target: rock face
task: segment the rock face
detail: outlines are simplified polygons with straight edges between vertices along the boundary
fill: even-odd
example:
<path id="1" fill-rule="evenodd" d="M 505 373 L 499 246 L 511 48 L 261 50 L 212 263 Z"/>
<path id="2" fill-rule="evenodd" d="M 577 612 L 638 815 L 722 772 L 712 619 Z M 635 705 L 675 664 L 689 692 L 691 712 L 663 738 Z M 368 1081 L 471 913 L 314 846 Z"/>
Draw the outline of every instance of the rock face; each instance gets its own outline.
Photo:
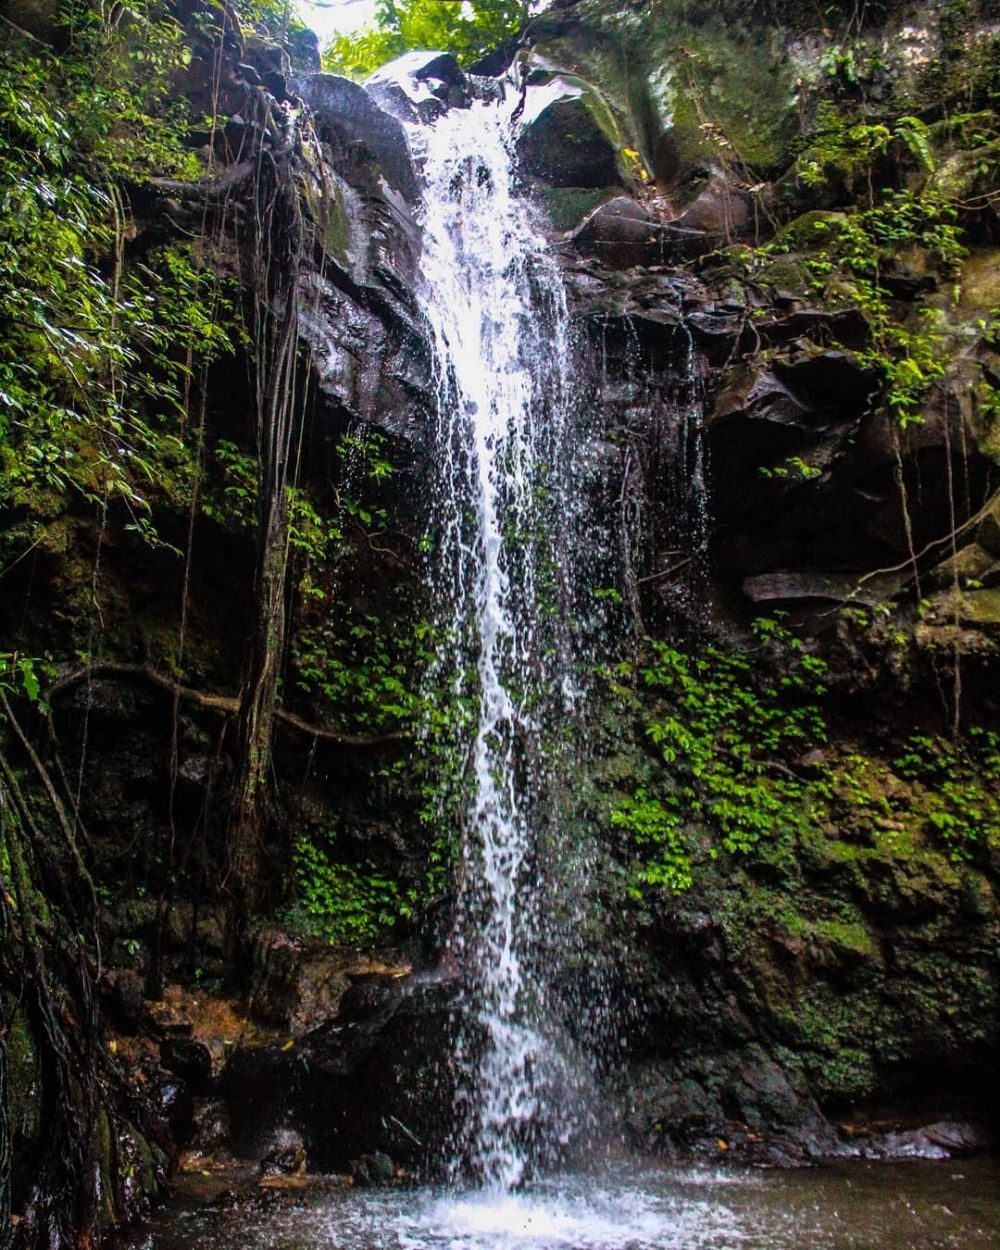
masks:
<path id="1" fill-rule="evenodd" d="M 53 737 L 79 753 L 84 825 L 123 895 L 102 908 L 102 934 L 115 971 L 104 984 L 105 1013 L 123 1047 L 143 1047 L 143 1071 L 175 1143 L 273 1158 L 295 1178 L 304 1164 L 377 1178 L 434 1168 L 447 1144 L 456 983 L 434 969 L 450 902 L 427 866 L 448 856 L 426 824 L 428 777 L 399 729 L 419 695 L 410 679 L 426 658 L 422 559 L 433 524 L 424 488 L 435 384 L 432 354 L 412 290 L 420 248 L 419 186 L 402 123 L 517 89 L 521 94 L 519 169 L 527 190 L 549 213 L 578 341 L 580 483 L 594 519 L 595 577 L 624 602 L 617 633 L 651 634 L 696 655 L 710 642 L 763 664 L 753 618 L 790 625 L 827 672 L 828 739 L 774 761 L 779 778 L 817 780 L 834 794 L 825 815 L 775 830 L 749 853 L 721 852 L 694 818 L 683 825 L 699 867 L 690 891 L 630 886 L 613 808 L 624 798 L 674 783 L 646 729 L 665 713 L 653 696 L 595 691 L 586 715 L 591 754 L 572 787 L 583 832 L 604 854 L 597 904 L 566 964 L 567 1003 L 611 997 L 602 1061 L 608 1095 L 629 1138 L 649 1150 L 794 1163 L 841 1152 L 966 1151 L 988 1142 L 996 1114 L 1000 905 L 988 783 L 934 808 L 907 758 L 916 735 L 938 744 L 919 768 L 947 774 L 946 722 L 995 719 L 1000 580 L 997 288 L 996 134 L 986 61 L 971 57 L 961 90 L 982 112 L 956 107 L 933 134 L 886 128 L 862 177 L 843 150 L 812 151 L 819 116 L 935 118 L 958 54 L 929 6 L 870 28 L 862 83 L 794 4 L 755 5 L 561 0 L 530 25 L 503 81 L 464 72 L 446 53 L 412 53 L 361 85 L 313 71 L 307 40 L 298 67 L 266 40 L 230 48 L 223 94 L 230 116 L 217 141 L 230 169 L 240 169 L 247 99 L 259 92 L 312 128 L 294 159 L 303 212 L 318 229 L 299 287 L 306 406 L 294 535 L 294 630 L 265 887 L 241 1027 L 215 1028 L 146 1001 L 144 973 L 155 951 L 168 978 L 217 987 L 235 975 L 214 882 L 224 874 L 220 797 L 232 776 L 225 729 L 235 697 L 174 688 L 176 603 L 195 602 L 187 679 L 207 691 L 238 691 L 254 536 L 232 518 L 251 490 L 229 467 L 248 454 L 246 359 L 212 374 L 212 513 L 198 519 L 191 586 L 164 545 L 136 571 L 124 528 L 75 553 L 73 539 L 11 573 L 37 638 L 66 654 L 97 550 L 109 589 L 107 652 L 133 678 L 159 666 L 159 685 L 90 679 L 53 695 Z M 874 306 L 872 267 L 842 268 L 845 223 L 875 209 L 867 177 L 897 196 L 917 186 L 956 192 L 967 255 L 943 255 L 950 215 L 919 243 L 880 236 L 872 261 L 883 292 Z M 394 910 L 378 960 L 345 948 L 372 940 L 372 929 L 310 932 L 294 856 L 305 844 L 325 889 L 321 920 Z M 36 1060 L 22 1027 L 15 1060 L 15 1131 L 23 1190 L 41 1131 L 31 1103 Z M 989 46 L 996 33 L 971 5 L 963 47 Z M 160 853 L 181 831 L 187 874 L 177 886 Z M 150 206 L 143 230 L 164 230 L 173 202 Z M 180 543 L 188 515 L 175 511 L 163 529 Z M 940 54 L 920 60 L 910 27 Z M 927 384 L 906 389 L 908 360 Z M 888 401 L 901 389 L 905 422 Z M 933 172 L 916 155 L 930 143 Z"/>
<path id="2" fill-rule="evenodd" d="M 871 318 L 850 291 L 818 293 L 808 232 L 830 226 L 822 196 L 788 175 L 786 150 L 799 126 L 790 68 L 818 60 L 791 23 L 765 32 L 738 14 L 668 31 L 651 7 L 581 3 L 560 4 L 533 25 L 515 67 L 524 81 L 519 152 L 522 172 L 557 224 L 568 292 L 588 353 L 602 364 L 585 382 L 597 413 L 585 454 L 596 515 L 627 500 L 655 520 L 640 534 L 642 590 L 634 608 L 657 625 L 695 611 L 692 585 L 670 571 L 698 537 L 693 518 L 709 497 L 708 580 L 698 591 L 717 631 L 738 633 L 756 612 L 780 610 L 817 639 L 844 693 L 879 689 L 894 705 L 920 707 L 935 632 L 950 616 L 967 631 L 971 665 L 993 650 L 994 510 L 988 420 L 969 396 L 970 378 L 995 360 L 988 337 L 944 370 L 922 400 L 921 419 L 903 427 L 888 413 Z M 855 822 L 799 833 L 795 853 L 762 851 L 752 864 L 709 864 L 687 898 L 657 900 L 616 934 L 632 953 L 613 975 L 622 996 L 625 1044 L 610 1085 L 629 1135 L 647 1148 L 793 1163 L 832 1154 L 961 1151 L 987 1141 L 994 1110 L 975 1095 L 992 1066 L 999 1019 L 990 992 L 999 922 L 993 861 L 956 865 L 926 837 L 897 834 L 889 816 L 885 829 Z M 449 1081 L 439 1062 L 447 1048 L 446 989 L 406 985 L 356 985 L 331 1021 L 305 1035 L 294 1072 L 264 1076 L 253 1066 L 233 1085 L 235 1105 L 244 1102 L 241 1082 L 292 1090 L 280 1111 L 302 1125 L 312 1154 L 339 1168 L 361 1154 L 425 1164 L 440 1148 Z M 941 590 L 923 625 L 928 648 L 906 696 L 825 622 L 844 605 L 856 613 L 898 601 L 898 630 L 914 629 L 907 601 L 915 575 Z M 424 117 L 468 103 L 471 83 L 448 58 L 420 54 L 380 72 L 368 87 L 389 110 Z M 942 289 L 947 275 L 912 253 L 884 258 L 886 290 L 915 314 Z M 616 778 L 645 776 L 641 749 L 628 764 L 618 738 L 599 766 Z M 928 1128 L 864 1134 L 837 1127 L 846 1118 L 927 1122 Z M 712 81 L 713 124 L 694 121 L 686 94 Z M 954 522 L 977 541 L 941 563 L 940 539 Z M 945 1112 L 969 1118 L 939 1132 L 931 1122 Z M 840 735 L 857 734 L 858 710 L 845 710 Z M 983 584 L 950 600 L 956 575 Z M 622 44 L 631 58 L 627 82 L 615 66 Z M 944 334 L 969 340 L 959 312 Z M 750 118 L 734 106 L 750 92 L 758 106 Z M 960 473 L 965 485 L 961 503 L 945 486 Z M 978 299 L 979 268 L 971 267 L 967 298 Z M 924 90 L 901 72 L 894 91 Z M 795 213 L 779 247 L 763 247 Z M 906 735 L 883 721 L 882 742 Z M 694 477 L 690 447 L 703 447 Z"/>

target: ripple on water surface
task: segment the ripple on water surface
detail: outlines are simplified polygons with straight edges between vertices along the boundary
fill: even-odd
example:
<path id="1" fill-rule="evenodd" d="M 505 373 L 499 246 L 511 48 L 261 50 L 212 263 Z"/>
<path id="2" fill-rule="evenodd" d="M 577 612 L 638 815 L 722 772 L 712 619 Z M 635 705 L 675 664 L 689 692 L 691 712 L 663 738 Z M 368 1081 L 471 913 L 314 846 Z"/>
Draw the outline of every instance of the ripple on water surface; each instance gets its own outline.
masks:
<path id="1" fill-rule="evenodd" d="M 126 1243 L 133 1250 L 807 1250 L 983 1250 L 1000 1245 L 1000 1167 L 995 1159 L 956 1163 L 850 1164 L 793 1173 L 663 1169 L 639 1173 L 619 1171 L 615 1180 L 577 1177 L 540 1184 L 521 1194 L 449 1193 L 427 1189 L 375 1191 L 347 1190 L 308 1194 L 277 1210 L 220 1214 L 174 1210 L 143 1236 Z"/>

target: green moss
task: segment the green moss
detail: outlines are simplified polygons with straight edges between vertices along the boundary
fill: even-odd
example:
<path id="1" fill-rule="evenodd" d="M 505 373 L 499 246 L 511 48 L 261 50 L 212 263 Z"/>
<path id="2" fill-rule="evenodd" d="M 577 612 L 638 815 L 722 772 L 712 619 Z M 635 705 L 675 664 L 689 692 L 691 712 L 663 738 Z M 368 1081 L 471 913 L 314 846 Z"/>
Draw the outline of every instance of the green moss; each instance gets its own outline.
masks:
<path id="1" fill-rule="evenodd" d="M 573 65 L 591 81 L 600 83 L 633 136 L 648 166 L 666 180 L 712 156 L 766 169 L 776 163 L 797 129 L 796 76 L 777 31 L 747 27 L 678 0 L 640 8 L 591 2 L 577 6 L 578 25 L 566 34 L 554 19 L 547 34 L 545 18 L 538 23 L 540 46 L 559 63 Z"/>
<path id="2" fill-rule="evenodd" d="M 870 928 L 860 921 L 819 920 L 812 926 L 811 934 L 818 942 L 828 944 L 840 953 L 860 959 L 877 959 L 879 955 L 878 945 Z"/>

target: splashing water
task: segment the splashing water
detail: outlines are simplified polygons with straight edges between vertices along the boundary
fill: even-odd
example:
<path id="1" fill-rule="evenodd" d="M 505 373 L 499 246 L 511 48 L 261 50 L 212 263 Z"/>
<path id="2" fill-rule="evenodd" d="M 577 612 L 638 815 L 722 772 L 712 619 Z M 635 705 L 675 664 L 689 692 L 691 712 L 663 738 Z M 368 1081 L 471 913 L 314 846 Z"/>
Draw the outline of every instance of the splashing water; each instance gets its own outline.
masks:
<path id="1" fill-rule="evenodd" d="M 545 877 L 551 868 L 540 832 L 546 822 L 542 737 L 573 690 L 567 634 L 571 503 L 565 446 L 572 351 L 562 282 L 530 204 L 516 193 L 508 105 L 482 102 L 445 113 L 431 126 L 411 128 L 411 143 L 424 176 L 420 300 L 432 330 L 437 364 L 437 497 L 443 533 L 435 558 L 437 591 L 448 639 L 434 677 L 453 671 L 456 700 L 472 704 L 458 916 L 451 948 L 464 973 L 466 1019 L 459 1045 L 461 1123 L 456 1153 L 487 1188 L 511 1189 L 546 1148 L 569 1138 L 573 1117 L 565 1093 L 575 1082 L 552 1018 L 544 937 Z"/>

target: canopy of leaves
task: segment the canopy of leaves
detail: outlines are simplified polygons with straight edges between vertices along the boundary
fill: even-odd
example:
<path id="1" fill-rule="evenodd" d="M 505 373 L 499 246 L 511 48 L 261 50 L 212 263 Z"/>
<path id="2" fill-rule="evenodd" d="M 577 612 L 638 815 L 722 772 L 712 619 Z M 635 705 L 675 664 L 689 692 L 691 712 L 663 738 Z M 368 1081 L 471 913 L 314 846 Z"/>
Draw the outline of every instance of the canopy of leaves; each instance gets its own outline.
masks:
<path id="1" fill-rule="evenodd" d="M 410 50 L 431 49 L 451 52 L 464 64 L 470 64 L 514 34 L 530 15 L 542 6 L 530 0 L 379 0 L 375 25 L 358 33 L 336 37 L 324 55 L 324 66 L 327 70 L 362 79 L 390 60 Z"/>

